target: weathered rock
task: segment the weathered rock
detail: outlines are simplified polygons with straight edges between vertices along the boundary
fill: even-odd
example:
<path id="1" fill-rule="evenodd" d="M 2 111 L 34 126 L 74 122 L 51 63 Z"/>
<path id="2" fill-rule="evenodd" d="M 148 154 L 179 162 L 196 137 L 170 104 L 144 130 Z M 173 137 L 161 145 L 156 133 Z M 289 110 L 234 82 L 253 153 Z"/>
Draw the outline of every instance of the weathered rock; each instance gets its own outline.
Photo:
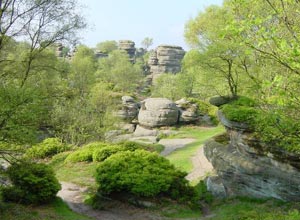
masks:
<path id="1" fill-rule="evenodd" d="M 159 134 L 158 130 L 155 130 L 144 128 L 143 127 L 138 125 L 136 128 L 136 130 L 134 132 L 134 136 L 138 137 L 149 136 L 157 136 Z"/>
<path id="2" fill-rule="evenodd" d="M 141 108 L 138 115 L 138 120 L 140 125 L 151 128 L 163 126 L 169 126 L 174 125 L 178 122 L 179 114 L 179 110 L 175 104 L 171 101 L 165 98 L 151 98 L 144 100 L 141 104 Z"/>
<path id="3" fill-rule="evenodd" d="M 265 152 L 263 153 L 250 143 L 251 135 L 240 130 L 228 129 L 228 133 L 230 140 L 229 144 L 223 144 L 212 140 L 206 143 L 204 147 L 204 151 L 206 156 L 212 164 L 223 184 L 226 190 L 226 194 L 229 196 L 247 196 L 259 198 L 274 198 L 286 201 L 300 201 L 300 169 L 292 164 L 278 159 L 272 154 Z M 298 154 L 298 163 L 300 159 Z"/>
<path id="4" fill-rule="evenodd" d="M 157 143 L 158 138 L 155 136 L 145 136 L 141 137 L 133 137 L 129 139 L 131 141 L 140 143 L 149 144 L 153 144 Z"/>
<path id="5" fill-rule="evenodd" d="M 199 120 L 198 109 L 197 105 L 192 103 L 189 101 L 183 98 L 175 102 L 176 106 L 180 109 L 180 115 L 179 122 L 188 123 L 192 123 Z"/>
<path id="6" fill-rule="evenodd" d="M 160 45 L 162 46 L 158 46 L 156 50 L 152 52 L 149 58 L 148 64 L 150 67 L 150 72 L 153 76 L 154 75 L 165 73 L 177 73 L 181 71 L 181 62 L 185 54 L 185 51 L 180 47 L 176 46 L 164 45 Z"/>
<path id="7" fill-rule="evenodd" d="M 123 96 L 122 99 L 122 106 L 120 110 L 116 113 L 118 117 L 120 117 L 122 120 L 130 122 L 136 118 L 138 114 L 139 110 L 139 103 L 135 102 L 133 98 L 129 96 Z"/>
<path id="8" fill-rule="evenodd" d="M 224 96 L 214 96 L 216 97 L 211 97 L 209 100 L 209 102 L 210 104 L 218 107 L 225 104 L 229 103 L 233 98 L 232 97 Z"/>
<path id="9" fill-rule="evenodd" d="M 217 197 L 218 198 L 224 198 L 228 195 L 226 195 L 226 190 L 224 186 L 221 178 L 217 176 L 211 176 L 206 179 L 207 190 L 213 194 L 213 196 Z"/>
<path id="10" fill-rule="evenodd" d="M 135 61 L 135 51 L 136 53 L 135 43 L 133 41 L 129 40 L 120 40 L 119 43 L 119 50 L 123 50 L 126 51 L 129 56 L 130 61 L 133 62 Z"/>

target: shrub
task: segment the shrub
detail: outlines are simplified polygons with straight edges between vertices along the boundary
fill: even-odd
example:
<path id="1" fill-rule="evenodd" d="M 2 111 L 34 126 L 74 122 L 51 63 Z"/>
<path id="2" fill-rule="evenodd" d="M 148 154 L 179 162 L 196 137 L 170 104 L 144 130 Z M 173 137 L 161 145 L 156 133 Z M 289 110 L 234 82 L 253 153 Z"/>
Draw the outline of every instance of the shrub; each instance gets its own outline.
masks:
<path id="1" fill-rule="evenodd" d="M 109 146 L 109 144 L 101 142 L 95 142 L 84 146 L 68 155 L 65 160 L 65 162 L 92 162 L 93 160 L 93 154 L 96 149 L 100 149 Z"/>
<path id="2" fill-rule="evenodd" d="M 27 150 L 25 155 L 31 158 L 37 158 L 41 159 L 52 156 L 61 152 L 63 152 L 71 149 L 71 146 L 66 144 L 62 143 L 60 139 L 56 138 L 47 138 L 42 142 L 32 147 Z"/>
<path id="3" fill-rule="evenodd" d="M 116 192 L 127 192 L 136 196 L 149 197 L 153 197 L 160 194 L 164 194 L 176 199 L 183 197 L 185 193 L 193 194 L 194 192 L 193 188 L 188 185 L 188 181 L 183 178 L 187 174 L 177 170 L 171 165 L 169 161 L 155 153 L 151 153 L 144 150 L 137 150 L 135 151 L 125 151 L 114 154 L 98 165 L 97 170 L 96 179 L 99 185 L 98 192 L 102 195 L 109 195 Z"/>
<path id="4" fill-rule="evenodd" d="M 245 97 L 238 97 L 240 98 L 234 100 L 229 103 L 222 106 L 221 109 L 224 114 L 228 120 L 239 122 L 248 123 L 251 127 L 255 127 L 254 123 L 255 119 L 258 115 L 258 110 L 255 108 L 257 105 L 255 101 L 249 98 Z"/>
<path id="5" fill-rule="evenodd" d="M 101 162 L 105 160 L 107 158 L 116 153 L 120 151 L 124 151 L 125 149 L 123 147 L 119 146 L 108 146 L 103 148 L 95 150 L 94 149 L 93 155 L 92 157 L 94 162 Z"/>
<path id="6" fill-rule="evenodd" d="M 200 100 L 196 98 L 188 98 L 188 101 L 197 105 L 198 109 L 198 110 L 201 114 L 210 116 L 211 120 L 214 125 L 218 124 L 218 120 L 217 115 L 218 108 L 215 106 L 211 105 L 211 104 L 204 101 Z"/>
<path id="7" fill-rule="evenodd" d="M 9 167 L 6 172 L 11 181 L 13 185 L 2 189 L 2 194 L 4 201 L 20 202 L 26 204 L 37 204 L 46 203 L 52 201 L 56 196 L 57 192 L 61 189 L 60 185 L 58 181 L 55 177 L 53 170 L 48 166 L 44 164 L 38 164 L 26 162 L 22 162 L 20 163 L 16 163 Z"/>

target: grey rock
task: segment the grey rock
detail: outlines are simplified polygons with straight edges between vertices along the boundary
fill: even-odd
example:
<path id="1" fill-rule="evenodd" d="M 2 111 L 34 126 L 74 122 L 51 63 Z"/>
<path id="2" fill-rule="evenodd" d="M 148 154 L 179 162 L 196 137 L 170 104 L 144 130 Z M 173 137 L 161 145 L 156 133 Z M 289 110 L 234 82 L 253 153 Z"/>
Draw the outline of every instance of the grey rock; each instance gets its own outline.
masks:
<path id="1" fill-rule="evenodd" d="M 198 112 L 198 108 L 196 104 L 194 104 L 187 100 L 183 98 L 175 102 L 177 107 L 180 109 L 180 115 L 179 122 L 188 123 L 193 123 L 199 120 L 200 118 Z"/>
<path id="2" fill-rule="evenodd" d="M 148 64 L 150 68 L 150 74 L 155 75 L 165 73 L 177 73 L 181 71 L 181 62 L 185 54 L 185 52 L 181 47 L 168 45 L 161 45 L 157 47 L 155 51 L 152 51 L 148 61 Z"/>
<path id="3" fill-rule="evenodd" d="M 165 98 L 150 98 L 143 101 L 138 116 L 138 120 L 140 125 L 151 128 L 163 126 L 169 126 L 177 124 L 179 115 L 179 110 L 175 104 L 171 101 Z"/>
<path id="4" fill-rule="evenodd" d="M 158 140 L 156 136 L 145 136 L 141 137 L 132 137 L 128 140 L 140 143 L 150 144 L 154 144 L 157 143 Z"/>
<path id="5" fill-rule="evenodd" d="M 218 107 L 225 104 L 229 103 L 233 98 L 232 97 L 224 96 L 214 96 L 216 97 L 211 97 L 209 100 L 209 102 L 210 104 Z"/>
<path id="6" fill-rule="evenodd" d="M 120 110 L 116 112 L 116 115 L 120 118 L 125 121 L 129 121 L 130 122 L 136 118 L 138 114 L 140 105 L 138 104 L 140 103 L 135 102 L 133 98 L 129 96 L 123 96 L 122 99 L 122 105 Z"/>
<path id="7" fill-rule="evenodd" d="M 154 130 L 145 128 L 141 126 L 137 125 L 135 132 L 134 131 L 134 136 L 138 137 L 149 136 L 157 136 L 159 134 L 158 130 Z"/>
<path id="8" fill-rule="evenodd" d="M 258 198 L 274 198 L 286 201 L 300 201 L 300 170 L 288 163 L 279 160 L 273 157 L 273 154 L 263 154 L 252 146 L 247 139 L 248 135 L 242 131 L 228 130 L 230 139 L 230 144 L 225 145 L 212 140 L 207 142 L 204 147 L 204 152 L 209 161 L 211 162 L 219 177 L 220 177 L 225 188 L 228 196 L 246 196 Z"/>
<path id="9" fill-rule="evenodd" d="M 226 190 L 224 186 L 221 178 L 217 176 L 211 176 L 207 178 L 206 181 L 207 190 L 212 193 L 212 195 L 218 198 L 226 198 L 227 195 Z"/>
<path id="10" fill-rule="evenodd" d="M 136 51 L 135 44 L 133 41 L 129 40 L 120 40 L 118 46 L 119 44 L 119 50 L 121 50 L 126 51 L 126 52 L 128 55 L 131 62 L 135 62 L 135 55 Z"/>

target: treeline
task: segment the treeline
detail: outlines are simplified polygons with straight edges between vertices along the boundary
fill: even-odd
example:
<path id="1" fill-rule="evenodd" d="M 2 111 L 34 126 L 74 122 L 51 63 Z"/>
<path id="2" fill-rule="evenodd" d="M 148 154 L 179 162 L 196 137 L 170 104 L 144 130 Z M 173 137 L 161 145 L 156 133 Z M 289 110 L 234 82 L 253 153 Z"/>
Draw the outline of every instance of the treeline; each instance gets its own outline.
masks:
<path id="1" fill-rule="evenodd" d="M 233 98 L 241 96 L 246 96 L 255 100 L 256 104 L 251 101 L 244 102 L 237 112 L 237 105 L 230 109 L 235 110 L 233 118 L 244 114 L 244 118 L 251 121 L 258 137 L 272 145 L 286 148 L 287 150 L 300 152 L 300 116 L 299 112 L 300 102 L 299 98 L 300 68 L 300 21 L 299 16 L 300 2 L 291 0 L 271 1 L 225 0 L 222 6 L 211 6 L 187 23 L 185 29 L 185 39 L 194 49 L 188 52 L 184 61 L 184 70 L 193 81 L 195 86 L 192 93 L 198 93 L 204 98 L 216 95 Z"/>

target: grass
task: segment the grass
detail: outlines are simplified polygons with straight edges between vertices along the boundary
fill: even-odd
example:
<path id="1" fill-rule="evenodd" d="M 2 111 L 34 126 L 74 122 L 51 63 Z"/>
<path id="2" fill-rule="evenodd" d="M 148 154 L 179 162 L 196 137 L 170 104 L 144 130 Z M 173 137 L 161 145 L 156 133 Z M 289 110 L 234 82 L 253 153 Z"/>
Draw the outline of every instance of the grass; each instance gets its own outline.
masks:
<path id="1" fill-rule="evenodd" d="M 218 201 L 214 206 L 212 211 L 214 214 L 213 220 L 232 220 L 236 219 L 255 220 L 300 220 L 300 215 L 299 211 L 300 205 L 299 203 L 286 203 L 281 201 L 275 200 L 264 200 L 244 198 L 236 198 L 234 199 L 227 199 L 223 201 Z"/>
<path id="2" fill-rule="evenodd" d="M 179 133 L 171 137 L 172 138 L 194 138 L 196 142 L 189 144 L 185 147 L 177 150 L 172 153 L 166 157 L 173 164 L 178 168 L 183 171 L 189 172 L 192 171 L 193 167 L 192 160 L 191 162 L 191 157 L 195 155 L 197 151 L 204 143 L 204 142 L 212 137 L 222 133 L 225 131 L 223 126 L 220 126 L 216 127 L 203 128 L 195 127 L 185 127 L 181 128 Z"/>
<path id="3" fill-rule="evenodd" d="M 58 197 L 53 203 L 47 205 L 35 206 L 25 206 L 18 204 L 10 203 L 0 204 L 0 219 L 3 220 L 75 220 L 73 219 L 80 220 L 91 220 L 91 218 L 78 214 L 70 210 L 66 204 Z"/>

